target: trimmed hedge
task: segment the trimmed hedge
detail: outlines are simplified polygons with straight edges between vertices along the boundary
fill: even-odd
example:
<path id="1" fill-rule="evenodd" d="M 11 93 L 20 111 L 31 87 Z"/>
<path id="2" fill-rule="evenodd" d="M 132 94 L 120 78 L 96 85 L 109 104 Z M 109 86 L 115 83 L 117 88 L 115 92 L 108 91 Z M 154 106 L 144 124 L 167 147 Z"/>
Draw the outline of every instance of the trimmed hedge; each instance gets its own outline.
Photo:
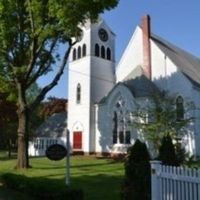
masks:
<path id="1" fill-rule="evenodd" d="M 16 190 L 20 192 L 25 193 L 32 197 L 33 197 L 38 200 L 83 200 L 83 191 L 79 189 L 73 189 L 68 187 L 63 184 L 59 184 L 57 180 L 50 179 L 44 178 L 36 178 L 28 177 L 21 175 L 6 173 L 1 176 L 3 182 L 5 186 L 11 189 Z"/>

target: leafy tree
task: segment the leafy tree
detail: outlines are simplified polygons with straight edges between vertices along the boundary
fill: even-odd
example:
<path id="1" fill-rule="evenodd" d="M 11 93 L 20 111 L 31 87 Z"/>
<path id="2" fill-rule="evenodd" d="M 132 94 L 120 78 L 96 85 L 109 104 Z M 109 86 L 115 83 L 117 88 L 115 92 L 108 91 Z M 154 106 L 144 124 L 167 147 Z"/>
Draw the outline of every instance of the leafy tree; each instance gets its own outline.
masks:
<path id="1" fill-rule="evenodd" d="M 6 149 L 7 147 L 8 151 L 8 156 L 10 159 L 11 155 L 12 148 L 16 149 L 17 142 L 17 112 L 16 114 L 17 108 L 16 104 L 17 98 L 17 94 L 15 88 L 9 88 L 8 82 L 4 81 L 4 77 L 0 77 L 0 131 L 0 139 L 1 137 L 0 144 L 0 148 Z M 38 109 L 34 110 L 31 117 L 29 131 L 31 132 L 42 123 L 43 119 L 38 113 L 40 113 L 36 110 Z M 31 85 L 31 86 L 27 91 L 27 102 L 31 102 L 34 96 L 35 96 L 39 93 L 40 89 L 36 82 L 35 83 Z"/>
<path id="2" fill-rule="evenodd" d="M 35 97 L 41 92 L 41 89 L 37 83 L 36 82 L 32 84 L 27 90 L 27 95 L 26 93 L 27 101 L 29 103 L 33 102 Z"/>
<path id="3" fill-rule="evenodd" d="M 14 102 L 7 99 L 9 95 L 1 92 L 0 95 L 0 139 L 0 148 L 4 149 L 8 148 L 8 155 L 10 158 L 11 154 L 11 146 L 16 143 L 17 135 L 16 136 L 17 122 L 16 124 L 17 118 L 16 109 L 16 105 Z"/>
<path id="4" fill-rule="evenodd" d="M 123 190 L 123 199 L 126 200 L 131 200 L 133 199 L 138 200 L 142 200 L 140 199 L 146 200 L 150 199 L 150 186 L 151 178 L 150 180 L 151 175 L 150 168 L 150 156 L 145 143 L 143 143 L 139 140 L 136 140 L 135 144 L 128 150 L 127 158 L 125 162 L 125 182 Z"/>
<path id="5" fill-rule="evenodd" d="M 17 104 L 18 126 L 18 151 L 17 168 L 27 168 L 29 164 L 28 155 L 28 126 L 30 118 L 30 114 L 44 98 L 48 91 L 50 91 L 58 82 L 62 74 L 68 58 L 71 49 L 76 40 L 72 41 L 72 37 L 78 37 L 81 32 L 79 25 L 84 23 L 88 18 L 92 20 L 97 19 L 98 15 L 105 10 L 109 10 L 117 6 L 118 0 L 58 0 L 0 0 L 0 73 L 9 84 L 11 89 L 13 86 L 17 92 Z M 56 65 L 57 72 L 52 80 L 45 86 L 41 90 L 31 103 L 28 102 L 27 95 L 28 88 L 41 76 L 48 73 L 52 69 L 52 65 Z M 58 46 L 62 43 L 64 48 L 62 55 L 58 50 Z"/>
<path id="6" fill-rule="evenodd" d="M 0 99 L 3 101 L 7 100 L 11 102 L 12 100 L 12 102 L 16 102 L 17 97 L 17 93 L 13 85 L 12 86 L 10 85 L 8 80 L 6 80 L 6 79 L 1 72 L 1 71 L 0 72 L 0 95 L 1 93 Z M 0 70 L 1 70 L 1 62 L 0 64 Z M 6 96 L 6 100 L 5 98 Z"/>
<path id="7" fill-rule="evenodd" d="M 67 99 L 62 98 L 50 97 L 49 97 L 47 102 L 43 102 L 42 108 L 40 114 L 42 117 L 43 115 L 45 119 L 55 113 L 66 112 L 67 112 L 67 101 L 68 103 Z"/>
<path id="8" fill-rule="evenodd" d="M 184 108 L 183 112 L 184 118 L 180 119 L 177 118 L 176 98 L 174 96 L 170 96 L 166 91 L 161 93 L 152 95 L 150 104 L 146 106 L 138 106 L 137 110 L 133 114 L 134 118 L 133 125 L 137 128 L 143 133 L 145 138 L 153 144 L 155 149 L 158 150 L 161 144 L 162 138 L 169 135 L 174 141 L 178 138 L 182 137 L 185 133 L 185 128 L 190 122 L 194 120 L 194 117 L 191 116 L 190 113 L 194 107 L 191 102 L 184 102 Z"/>
<path id="9" fill-rule="evenodd" d="M 8 93 L 8 92 L 5 84 L 5 88 L 1 87 L 0 90 L 0 139 L 1 137 L 0 144 L 0 148 L 6 149 L 7 147 L 8 151 L 8 156 L 11 157 L 11 150 L 14 148 L 12 147 L 16 148 L 17 132 L 17 116 L 16 109 L 17 111 L 16 100 L 16 94 L 15 92 L 11 93 L 12 92 Z M 32 113 L 31 117 L 29 131 L 31 132 L 37 128 L 44 119 L 40 116 L 38 111 L 37 109 Z M 39 92 L 39 88 L 37 84 L 33 84 L 34 88 L 30 87 L 28 91 L 28 92 L 27 98 L 30 103 L 32 97 Z"/>

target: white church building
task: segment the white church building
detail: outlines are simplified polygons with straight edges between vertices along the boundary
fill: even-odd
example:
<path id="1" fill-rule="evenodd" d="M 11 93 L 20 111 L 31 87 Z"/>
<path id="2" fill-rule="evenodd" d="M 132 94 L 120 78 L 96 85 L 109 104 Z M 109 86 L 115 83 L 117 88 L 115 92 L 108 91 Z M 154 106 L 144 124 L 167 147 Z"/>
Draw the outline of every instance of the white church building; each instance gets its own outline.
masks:
<path id="1" fill-rule="evenodd" d="M 81 39 L 74 45 L 69 59 L 68 84 L 68 128 L 70 132 L 70 140 L 72 151 L 87 154 L 93 153 L 100 154 L 106 154 L 125 153 L 127 149 L 137 138 L 141 138 L 140 134 L 133 126 L 129 126 L 131 115 L 137 104 L 145 105 L 149 100 L 152 92 L 165 90 L 179 98 L 182 102 L 186 99 L 192 102 L 196 107 L 200 107 L 200 59 L 159 37 L 153 34 L 150 30 L 150 17 L 147 15 L 142 18 L 141 26 L 137 26 L 118 64 L 115 63 L 115 35 L 105 22 L 101 20 L 94 24 L 87 22 L 82 28 L 83 34 Z M 196 120 L 188 129 L 183 141 L 186 148 L 191 154 L 200 155 L 200 111 L 196 110 L 192 113 Z"/>

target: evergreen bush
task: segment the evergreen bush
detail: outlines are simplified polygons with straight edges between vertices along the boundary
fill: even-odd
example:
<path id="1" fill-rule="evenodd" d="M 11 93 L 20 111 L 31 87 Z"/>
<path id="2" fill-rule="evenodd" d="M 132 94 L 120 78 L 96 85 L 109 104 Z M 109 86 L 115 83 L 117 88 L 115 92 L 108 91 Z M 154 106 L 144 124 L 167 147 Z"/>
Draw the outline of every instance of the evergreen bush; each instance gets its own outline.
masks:
<path id="1" fill-rule="evenodd" d="M 182 146 L 180 142 L 178 142 L 175 144 L 175 148 L 177 160 L 178 165 L 180 165 L 184 163 L 185 163 L 187 155 L 185 148 Z"/>
<path id="2" fill-rule="evenodd" d="M 168 135 L 162 138 L 161 145 L 159 149 L 159 153 L 158 160 L 162 161 L 162 164 L 166 165 L 179 166 L 178 159 L 176 155 L 175 147 L 172 142 L 172 138 Z"/>
<path id="3" fill-rule="evenodd" d="M 131 199 L 138 200 L 149 200 L 150 198 L 150 191 L 151 189 L 150 182 L 151 184 L 150 156 L 145 143 L 143 143 L 139 140 L 136 140 L 135 144 L 131 147 L 129 148 L 127 156 L 125 163 L 125 179 L 123 187 L 122 195 L 122 199 L 127 200 L 133 200 Z"/>

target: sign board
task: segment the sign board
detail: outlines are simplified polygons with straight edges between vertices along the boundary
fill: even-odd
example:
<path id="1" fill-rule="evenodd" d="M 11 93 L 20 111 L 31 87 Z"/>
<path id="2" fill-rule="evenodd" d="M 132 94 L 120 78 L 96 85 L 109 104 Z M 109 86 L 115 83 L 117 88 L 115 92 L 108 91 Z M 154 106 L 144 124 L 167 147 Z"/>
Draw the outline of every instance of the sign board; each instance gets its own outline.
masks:
<path id="1" fill-rule="evenodd" d="M 66 149 L 63 145 L 58 144 L 54 144 L 50 146 L 49 146 L 46 151 L 46 155 L 48 159 L 56 161 L 62 160 L 67 154 L 67 150 Z"/>

